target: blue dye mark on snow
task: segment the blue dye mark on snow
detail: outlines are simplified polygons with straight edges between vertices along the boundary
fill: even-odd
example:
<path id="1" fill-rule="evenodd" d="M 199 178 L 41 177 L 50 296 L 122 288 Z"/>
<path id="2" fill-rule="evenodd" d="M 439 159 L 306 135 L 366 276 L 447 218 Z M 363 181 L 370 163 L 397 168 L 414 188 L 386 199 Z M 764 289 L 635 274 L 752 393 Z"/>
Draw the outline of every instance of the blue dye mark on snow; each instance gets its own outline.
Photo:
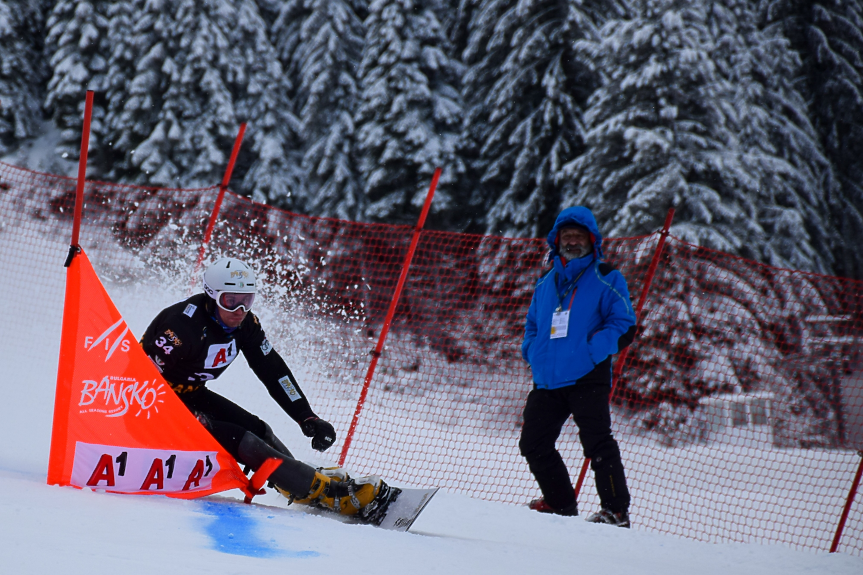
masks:
<path id="1" fill-rule="evenodd" d="M 243 509 L 241 504 L 218 503 L 210 501 L 203 501 L 201 506 L 204 513 L 212 518 L 205 526 L 205 531 L 213 541 L 213 548 L 218 551 L 230 554 L 262 558 L 284 557 L 299 558 L 312 558 L 321 556 L 317 551 L 293 551 L 280 548 L 273 539 L 267 541 L 258 536 L 259 527 L 258 522 L 251 514 L 252 509 Z M 266 531 L 267 526 L 261 526 L 260 530 Z"/>

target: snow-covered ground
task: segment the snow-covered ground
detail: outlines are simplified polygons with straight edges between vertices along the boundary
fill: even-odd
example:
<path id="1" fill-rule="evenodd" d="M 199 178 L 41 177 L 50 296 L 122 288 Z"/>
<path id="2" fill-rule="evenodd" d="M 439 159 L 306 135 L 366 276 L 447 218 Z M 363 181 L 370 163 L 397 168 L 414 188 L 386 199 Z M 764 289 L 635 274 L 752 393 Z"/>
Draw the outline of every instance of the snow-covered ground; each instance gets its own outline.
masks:
<path id="1" fill-rule="evenodd" d="M 21 453 L 16 463 L 9 465 L 5 449 L 0 472 L 0 571 L 16 575 L 54 573 L 69 575 L 108 571 L 127 575 L 161 573 L 315 573 L 510 574 L 587 572 L 677 575 L 812 574 L 859 574 L 863 569 L 863 560 L 846 555 L 795 551 L 784 547 L 737 544 L 709 544 L 632 530 L 588 524 L 580 519 L 542 516 L 523 508 L 475 500 L 459 495 L 440 493 L 408 533 L 389 532 L 366 526 L 346 525 L 327 518 L 304 513 L 300 505 L 285 509 L 282 499 L 270 494 L 252 507 L 221 496 L 192 501 L 179 501 L 158 496 L 144 497 L 100 494 L 44 485 L 47 445 L 32 441 L 18 430 L 6 430 Z M 16 402 L 6 401 L 1 409 L 4 416 Z"/>
<path id="2" fill-rule="evenodd" d="M 18 574 L 60 572 L 70 575 L 106 570 L 124 573 L 266 572 L 433 573 L 526 573 L 603 572 L 680 574 L 813 573 L 858 574 L 863 572 L 863 559 L 849 555 L 796 550 L 782 544 L 704 543 L 649 531 L 637 521 L 632 531 L 587 524 L 580 518 L 564 518 L 541 515 L 520 507 L 475 499 L 443 489 L 408 533 L 392 533 L 366 526 L 347 525 L 291 505 L 272 492 L 256 499 L 259 505 L 242 505 L 238 491 L 189 502 L 161 497 L 121 496 L 46 485 L 62 309 L 65 238 L 46 239 L 24 245 L 15 241 L 15 233 L 0 233 L 0 260 L 6 279 L 0 286 L 7 327 L 0 339 L 3 399 L 0 403 L 0 546 L 0 572 Z M 230 369 L 231 382 L 217 382 L 212 386 L 268 418 L 291 449 L 316 464 L 332 464 L 338 454 L 312 455 L 297 427 L 269 416 L 277 412 L 242 361 Z M 153 312 L 175 299 L 177 295 L 149 285 L 108 288 L 135 335 L 139 336 Z M 709 484 L 687 487 L 688 497 L 700 497 L 711 488 Z M 45 260 L 54 262 L 51 269 L 43 269 Z M 466 486 L 477 478 L 463 477 Z"/>

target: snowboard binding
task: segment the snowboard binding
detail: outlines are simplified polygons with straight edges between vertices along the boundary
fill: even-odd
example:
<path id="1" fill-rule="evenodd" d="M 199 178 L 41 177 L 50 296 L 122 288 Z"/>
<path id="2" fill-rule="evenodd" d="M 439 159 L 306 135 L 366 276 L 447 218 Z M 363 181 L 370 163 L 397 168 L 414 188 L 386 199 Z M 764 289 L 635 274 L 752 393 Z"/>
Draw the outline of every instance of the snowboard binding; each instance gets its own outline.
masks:
<path id="1" fill-rule="evenodd" d="M 334 512 L 343 515 L 355 517 L 363 522 L 378 525 L 385 515 L 388 507 L 402 490 L 391 487 L 379 477 L 375 475 L 353 478 L 342 468 L 317 468 L 309 493 L 304 497 L 298 497 L 277 487 L 275 488 L 292 503 L 304 504 Z"/>

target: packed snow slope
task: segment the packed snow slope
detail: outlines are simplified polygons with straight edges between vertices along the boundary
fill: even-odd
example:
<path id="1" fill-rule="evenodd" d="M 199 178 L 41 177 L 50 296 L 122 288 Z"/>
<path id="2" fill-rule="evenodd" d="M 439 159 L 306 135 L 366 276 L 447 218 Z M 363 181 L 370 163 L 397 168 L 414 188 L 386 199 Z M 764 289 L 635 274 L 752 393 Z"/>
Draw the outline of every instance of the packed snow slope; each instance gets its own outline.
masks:
<path id="1" fill-rule="evenodd" d="M 496 575 L 570 572 L 680 575 L 809 574 L 863 574 L 863 559 L 844 554 L 794 550 L 782 545 L 712 544 L 642 531 L 637 523 L 632 530 L 587 524 L 582 517 L 568 518 L 542 515 L 521 507 L 484 501 L 441 491 L 408 533 L 393 533 L 367 526 L 348 525 L 293 504 L 271 492 L 256 499 L 258 505 L 242 505 L 238 491 L 187 502 L 158 496 L 124 496 L 46 485 L 63 302 L 65 246 L 59 240 L 24 246 L 15 243 L 14 234 L 1 234 L 0 256 L 7 279 L 32 277 L 27 263 L 47 256 L 39 250 L 48 250 L 57 270 L 40 270 L 40 277 L 56 278 L 46 282 L 0 281 L 6 331 L 0 340 L 3 397 L 0 403 L 0 565 L 0 573 L 81 575 L 106 571 L 125 574 L 182 573 L 412 573 L 487 573 Z M 238 360 L 228 373 L 211 387 L 267 418 L 292 451 L 314 464 L 334 464 L 337 453 L 313 454 L 300 430 L 275 406 L 242 360 Z M 154 314 L 178 296 L 153 286 L 106 286 L 137 338 Z M 296 366 L 301 381 L 303 372 L 315 366 Z M 307 390 L 313 401 L 315 390 Z"/>
<path id="2" fill-rule="evenodd" d="M 8 430 L 22 452 L 16 463 L 9 464 L 9 448 L 4 449 L 0 483 L 0 571 L 12 574 L 86 574 L 105 569 L 124 574 L 181 573 L 415 573 L 468 573 L 511 574 L 584 572 L 637 573 L 670 575 L 785 574 L 855 574 L 863 573 L 863 560 L 844 554 L 811 553 L 778 546 L 703 543 L 643 532 L 588 524 L 581 519 L 544 516 L 524 508 L 475 500 L 459 495 L 440 493 L 408 533 L 395 533 L 366 526 L 348 525 L 306 512 L 301 506 L 287 507 L 274 493 L 261 498 L 261 505 L 247 505 L 223 495 L 188 502 L 166 498 L 113 495 L 45 485 L 45 463 L 34 456 L 48 449 L 17 430 Z M 4 404 L 3 413 L 8 413 L 11 402 Z M 46 434 L 34 433 L 41 441 Z"/>

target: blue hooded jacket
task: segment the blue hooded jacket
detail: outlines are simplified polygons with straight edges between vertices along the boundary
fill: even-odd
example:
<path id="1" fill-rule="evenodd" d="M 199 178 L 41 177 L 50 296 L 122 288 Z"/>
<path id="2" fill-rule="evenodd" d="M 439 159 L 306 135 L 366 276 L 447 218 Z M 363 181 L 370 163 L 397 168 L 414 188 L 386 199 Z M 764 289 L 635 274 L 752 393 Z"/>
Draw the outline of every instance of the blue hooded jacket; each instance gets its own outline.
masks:
<path id="1" fill-rule="evenodd" d="M 591 372 L 601 363 L 630 342 L 636 321 L 626 282 L 621 273 L 602 262 L 602 238 L 592 212 L 584 207 L 570 207 L 561 212 L 547 238 L 553 269 L 538 280 L 527 317 L 521 356 L 531 365 L 534 382 L 537 388 L 553 389 L 572 385 Z M 592 254 L 564 263 L 558 253 L 558 235 L 560 228 L 569 225 L 584 226 L 592 235 L 594 250 Z M 552 314 L 561 306 L 570 309 L 567 337 L 551 339 Z M 611 361 L 607 364 L 608 373 L 603 379 L 611 381 Z"/>

